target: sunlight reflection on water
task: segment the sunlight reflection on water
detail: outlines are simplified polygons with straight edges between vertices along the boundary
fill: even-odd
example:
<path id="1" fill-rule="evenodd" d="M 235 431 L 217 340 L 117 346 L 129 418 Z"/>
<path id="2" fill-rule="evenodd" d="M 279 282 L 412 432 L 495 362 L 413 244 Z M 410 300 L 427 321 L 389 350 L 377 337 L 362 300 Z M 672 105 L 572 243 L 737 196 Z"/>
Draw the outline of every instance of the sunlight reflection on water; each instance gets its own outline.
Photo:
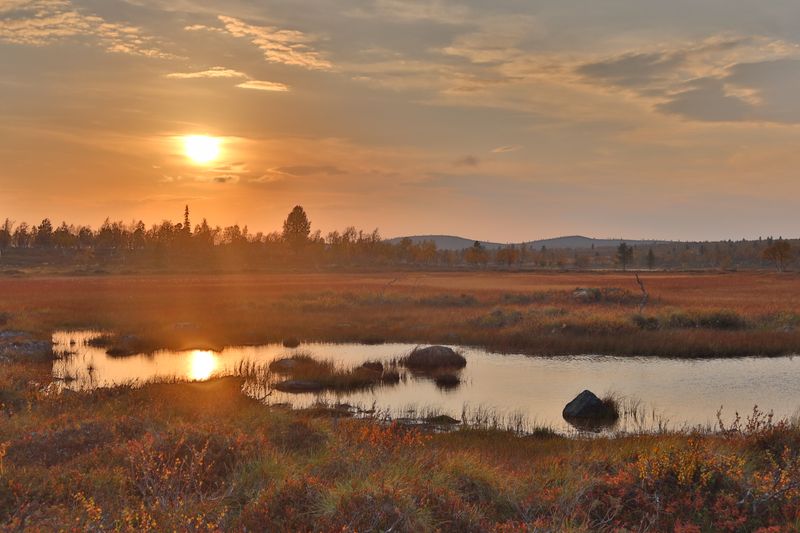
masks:
<path id="1" fill-rule="evenodd" d="M 440 389 L 431 379 L 409 374 L 400 383 L 347 393 L 293 394 L 275 392 L 268 398 L 271 403 L 287 402 L 297 407 L 309 406 L 319 399 L 369 407 L 373 405 L 401 417 L 412 409 L 432 408 L 459 419 L 465 406 L 484 407 L 502 415 L 521 414 L 533 422 L 562 430 L 569 429 L 561 417 L 562 407 L 584 388 L 601 395 L 610 391 L 642 402 L 637 420 L 626 420 L 628 430 L 651 428 L 660 421 L 668 421 L 671 427 L 714 425 L 716 412 L 722 405 L 724 418 L 729 421 L 736 411 L 747 415 L 756 404 L 763 410 L 773 410 L 777 417 L 792 417 L 800 404 L 800 359 L 793 357 L 689 360 L 658 358 L 591 356 L 538 357 L 494 354 L 480 349 L 460 347 L 468 362 L 461 375 L 462 385 L 451 389 Z M 378 345 L 307 343 L 294 350 L 277 344 L 226 348 L 219 352 L 196 350 L 180 352 L 165 351 L 124 357 L 113 357 L 106 354 L 105 349 L 88 346 L 87 341 L 100 333 L 87 331 L 61 331 L 53 335 L 56 351 L 71 354 L 54 362 L 53 375 L 63 387 L 75 390 L 167 378 L 204 380 L 214 375 L 233 371 L 242 360 L 262 365 L 300 351 L 321 359 L 329 359 L 344 367 L 355 367 L 369 360 L 387 361 L 406 355 L 416 346 L 411 344 L 388 344 Z"/>
<path id="2" fill-rule="evenodd" d="M 188 360 L 189 370 L 187 373 L 189 380 L 200 381 L 209 379 L 218 368 L 219 364 L 217 355 L 210 351 L 193 350 L 190 354 Z"/>

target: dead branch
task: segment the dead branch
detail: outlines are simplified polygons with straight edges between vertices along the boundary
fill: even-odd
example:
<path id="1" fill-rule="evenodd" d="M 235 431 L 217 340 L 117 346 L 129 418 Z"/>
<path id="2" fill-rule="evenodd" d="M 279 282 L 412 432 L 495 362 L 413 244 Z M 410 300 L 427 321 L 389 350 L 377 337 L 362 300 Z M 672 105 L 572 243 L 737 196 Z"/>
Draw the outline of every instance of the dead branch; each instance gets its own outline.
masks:
<path id="1" fill-rule="evenodd" d="M 636 281 L 640 288 L 642 293 L 642 298 L 639 305 L 639 313 L 642 313 L 649 300 L 649 295 L 645 288 L 643 281 L 639 277 L 638 273 L 635 273 L 635 277 Z"/>

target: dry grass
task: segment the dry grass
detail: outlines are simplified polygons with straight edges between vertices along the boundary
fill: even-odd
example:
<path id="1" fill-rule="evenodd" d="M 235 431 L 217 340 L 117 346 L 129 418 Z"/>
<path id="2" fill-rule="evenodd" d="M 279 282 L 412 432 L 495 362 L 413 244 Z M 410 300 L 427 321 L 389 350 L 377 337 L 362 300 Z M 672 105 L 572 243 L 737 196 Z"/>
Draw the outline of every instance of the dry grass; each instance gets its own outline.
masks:
<path id="1" fill-rule="evenodd" d="M 640 435 L 616 438 L 566 439 L 529 426 L 523 417 L 480 408 L 464 413 L 458 430 L 431 434 L 398 425 L 336 417 L 324 408 L 301 413 L 266 406 L 241 394 L 243 376 L 198 383 L 165 383 L 56 395 L 49 392 L 50 365 L 24 358 L 24 349 L 0 352 L 0 530 L 159 531 L 163 530 L 394 531 L 797 531 L 800 525 L 800 430 L 756 412 L 747 419 L 727 422 L 722 433 Z M 0 311 L 7 329 L 32 331 L 45 340 L 57 328 L 99 328 L 117 332 L 108 348 L 124 339 L 140 348 L 205 348 L 288 339 L 347 341 L 370 339 L 452 344 L 463 343 L 534 353 L 646 353 L 670 355 L 724 355 L 791 352 L 800 350 L 800 276 L 749 273 L 745 274 L 653 274 L 642 276 L 652 299 L 641 320 L 631 302 L 575 301 L 571 291 L 577 287 L 636 289 L 629 274 L 244 275 L 11 278 L 0 278 Z M 640 408 L 622 403 L 623 416 Z"/>
<path id="2" fill-rule="evenodd" d="M 138 349 L 173 348 L 220 348 L 227 345 L 279 342 L 285 339 L 368 342 L 391 341 L 478 345 L 497 350 L 542 354 L 588 353 L 687 356 L 773 355 L 800 351 L 800 275 L 763 273 L 691 274 L 650 273 L 641 276 L 650 294 L 650 302 L 640 317 L 637 304 L 626 301 L 582 301 L 571 296 L 575 287 L 616 288 L 635 293 L 637 287 L 631 274 L 432 273 L 428 274 L 262 274 L 174 276 L 170 275 L 87 277 L 0 278 L 0 311 L 7 316 L 8 328 L 34 331 L 44 339 L 56 328 L 100 328 L 117 332 Z M 124 352 L 127 346 L 112 346 Z"/>
<path id="3" fill-rule="evenodd" d="M 617 438 L 565 439 L 545 432 L 535 437 L 519 437 L 512 431 L 492 430 L 492 412 L 468 413 L 463 417 L 481 428 L 427 433 L 415 429 L 360 420 L 313 416 L 265 406 L 242 395 L 238 379 L 227 378 L 204 383 L 153 384 L 138 388 L 104 389 L 81 395 L 44 395 L 28 381 L 10 384 L 25 404 L 22 409 L 4 413 L 0 431 L 0 530 L 86 530 L 155 531 L 172 530 L 371 531 L 380 530 L 413 531 L 754 531 L 771 526 L 770 531 L 792 531 L 800 524 L 800 432 L 788 424 L 773 421 L 757 412 L 746 420 L 731 422 L 723 434 L 671 434 Z M 14 364 L 5 367 L 20 375 L 28 372 Z"/>

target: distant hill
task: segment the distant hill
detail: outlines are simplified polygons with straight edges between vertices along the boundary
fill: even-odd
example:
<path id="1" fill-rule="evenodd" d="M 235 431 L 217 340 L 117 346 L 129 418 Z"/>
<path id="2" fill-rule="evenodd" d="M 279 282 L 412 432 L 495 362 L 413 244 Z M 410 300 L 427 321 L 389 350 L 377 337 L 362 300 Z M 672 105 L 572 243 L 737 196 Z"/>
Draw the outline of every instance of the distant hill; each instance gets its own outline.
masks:
<path id="1" fill-rule="evenodd" d="M 432 241 L 436 244 L 437 249 L 448 250 L 462 250 L 473 246 L 475 240 L 468 239 L 456 236 L 440 235 L 421 235 L 417 236 L 411 236 L 407 237 L 415 244 L 417 244 L 428 241 Z M 504 246 L 504 244 L 480 241 L 483 246 L 488 249 L 495 249 Z M 406 237 L 396 237 L 398 238 L 387 239 L 389 243 L 396 244 Z"/>
<path id="2" fill-rule="evenodd" d="M 610 239 L 598 239 L 581 236 L 564 236 L 555 238 L 513 243 L 517 245 L 523 244 L 529 247 L 538 249 L 544 246 L 549 249 L 581 249 L 609 247 L 615 247 L 624 242 L 633 246 L 661 244 L 669 241 L 645 240 Z M 408 237 L 415 244 L 427 241 L 433 241 L 438 249 L 449 250 L 463 250 L 474 245 L 475 240 L 456 236 L 442 235 L 418 235 Z M 495 249 L 505 246 L 506 244 L 484 241 L 479 241 L 486 249 Z M 387 240 L 393 244 L 400 242 L 404 237 L 398 237 Z"/>

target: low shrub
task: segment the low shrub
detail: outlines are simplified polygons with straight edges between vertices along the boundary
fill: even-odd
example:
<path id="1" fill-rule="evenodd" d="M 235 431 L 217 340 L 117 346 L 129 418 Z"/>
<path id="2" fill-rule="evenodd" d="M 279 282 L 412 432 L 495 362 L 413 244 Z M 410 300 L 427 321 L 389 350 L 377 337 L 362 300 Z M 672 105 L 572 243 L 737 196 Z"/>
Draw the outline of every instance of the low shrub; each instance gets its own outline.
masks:
<path id="1" fill-rule="evenodd" d="M 281 484 L 269 486 L 261 491 L 256 498 L 245 504 L 237 520 L 238 529 L 246 531 L 311 531 L 311 525 L 317 522 L 319 511 L 323 503 L 326 489 L 320 480 L 310 476 L 291 478 Z"/>
<path id="2" fill-rule="evenodd" d="M 698 328 L 718 330 L 738 330 L 747 328 L 747 321 L 736 312 L 727 310 L 718 310 L 716 311 L 702 311 L 691 314 L 681 311 L 673 311 L 659 317 L 651 317 L 640 314 L 633 315 L 632 321 L 639 329 L 646 330 L 669 329 L 683 329 Z"/>
<path id="3" fill-rule="evenodd" d="M 535 303 L 542 303 L 548 301 L 552 295 L 546 292 L 530 292 L 528 293 L 504 293 L 501 297 L 500 303 L 512 305 L 529 305 Z"/>
<path id="4" fill-rule="evenodd" d="M 632 321 L 639 329 L 646 330 L 655 330 L 659 329 L 660 325 L 659 319 L 655 317 L 647 316 L 640 314 L 636 314 L 632 316 Z"/>
<path id="5" fill-rule="evenodd" d="M 744 329 L 747 325 L 745 320 L 737 312 L 726 310 L 713 311 L 705 312 L 698 315 L 697 322 L 698 326 L 703 328 L 725 330 L 733 330 Z"/>
<path id="6" fill-rule="evenodd" d="M 204 499 L 219 495 L 224 490 L 227 478 L 242 455 L 242 451 L 234 435 L 222 433 L 210 434 L 194 430 L 179 429 L 163 433 L 147 433 L 141 439 L 128 442 L 128 453 L 130 482 L 144 500 L 163 506 L 171 506 L 191 498 Z"/>
<path id="7" fill-rule="evenodd" d="M 484 328 L 502 328 L 517 325 L 524 319 L 522 313 L 516 310 L 511 310 L 495 309 L 487 315 L 473 319 L 470 323 L 476 326 Z"/>
<path id="8" fill-rule="evenodd" d="M 585 303 L 627 304 L 635 304 L 641 302 L 641 296 L 625 289 L 614 287 L 593 288 L 591 287 L 579 287 L 572 291 L 572 299 L 578 302 Z"/>
<path id="9" fill-rule="evenodd" d="M 292 421 L 283 426 L 272 428 L 269 433 L 269 441 L 277 447 L 281 451 L 289 453 L 309 453 L 317 451 L 324 445 L 327 440 L 326 434 L 303 419 Z"/>
<path id="10" fill-rule="evenodd" d="M 468 307 L 478 305 L 478 300 L 474 296 L 465 294 L 456 295 L 450 294 L 439 294 L 418 299 L 418 304 L 426 306 L 437 307 Z"/>

